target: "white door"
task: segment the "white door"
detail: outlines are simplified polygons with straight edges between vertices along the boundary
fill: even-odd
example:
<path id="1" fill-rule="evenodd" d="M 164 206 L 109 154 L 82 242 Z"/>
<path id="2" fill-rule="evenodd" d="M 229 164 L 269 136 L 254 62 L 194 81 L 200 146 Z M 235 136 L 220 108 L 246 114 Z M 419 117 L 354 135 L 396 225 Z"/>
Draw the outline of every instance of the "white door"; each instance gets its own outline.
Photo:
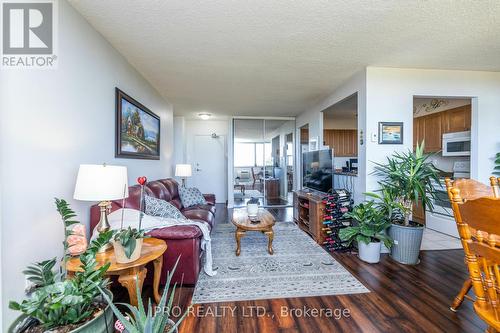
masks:
<path id="1" fill-rule="evenodd" d="M 215 137 L 208 135 L 195 135 L 194 146 L 194 155 L 192 156 L 193 164 L 193 186 L 199 188 L 202 193 L 212 193 L 216 195 L 216 201 L 219 203 L 225 203 L 227 199 L 227 166 L 225 149 L 226 143 L 226 137 L 222 135 Z"/>

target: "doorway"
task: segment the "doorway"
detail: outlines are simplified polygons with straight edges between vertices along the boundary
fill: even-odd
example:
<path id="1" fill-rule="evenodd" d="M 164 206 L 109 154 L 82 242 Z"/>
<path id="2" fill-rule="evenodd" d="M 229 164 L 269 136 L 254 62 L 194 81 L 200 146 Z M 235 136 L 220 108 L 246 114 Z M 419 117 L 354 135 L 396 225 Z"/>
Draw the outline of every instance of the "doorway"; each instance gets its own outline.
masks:
<path id="1" fill-rule="evenodd" d="M 323 146 L 328 147 L 333 150 L 333 188 L 346 189 L 354 196 L 356 188 L 358 168 L 358 94 L 355 93 L 322 111 L 323 115 Z"/>
<path id="2" fill-rule="evenodd" d="M 471 155 L 473 139 L 471 134 L 472 122 L 472 112 L 473 98 L 469 97 L 419 96 L 413 96 L 413 150 L 424 142 L 424 153 L 433 154 L 429 159 L 439 171 L 440 182 L 431 182 L 438 197 L 432 200 L 434 208 L 425 207 L 420 203 L 413 207 L 413 220 L 426 225 L 426 227 L 451 236 L 458 237 L 455 221 L 444 182 L 446 176 L 454 179 L 465 178 L 470 178 L 471 164 Z"/>
<path id="3" fill-rule="evenodd" d="M 227 184 L 226 179 L 227 171 L 227 166 L 225 156 L 226 146 L 226 137 L 223 135 L 194 135 L 194 152 L 193 175 L 192 180 L 195 186 L 203 193 L 214 193 L 218 202 L 226 202 L 227 198 Z"/>
<path id="4" fill-rule="evenodd" d="M 253 198 L 258 200 L 260 205 L 266 207 L 287 207 L 293 204 L 292 192 L 294 187 L 293 181 L 294 167 L 294 139 L 293 130 L 296 122 L 292 117 L 283 119 L 233 119 L 234 142 L 233 163 L 234 168 L 233 193 L 235 207 L 243 207 Z"/>

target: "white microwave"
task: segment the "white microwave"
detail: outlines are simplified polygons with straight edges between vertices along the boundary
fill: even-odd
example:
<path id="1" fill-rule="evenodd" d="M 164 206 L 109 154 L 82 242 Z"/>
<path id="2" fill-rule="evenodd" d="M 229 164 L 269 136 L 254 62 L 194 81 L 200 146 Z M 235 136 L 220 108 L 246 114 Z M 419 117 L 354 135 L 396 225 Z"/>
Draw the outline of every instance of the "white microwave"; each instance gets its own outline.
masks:
<path id="1" fill-rule="evenodd" d="M 442 137 L 442 156 L 470 156 L 471 144 L 471 131 L 465 131 L 463 132 L 445 133 Z"/>

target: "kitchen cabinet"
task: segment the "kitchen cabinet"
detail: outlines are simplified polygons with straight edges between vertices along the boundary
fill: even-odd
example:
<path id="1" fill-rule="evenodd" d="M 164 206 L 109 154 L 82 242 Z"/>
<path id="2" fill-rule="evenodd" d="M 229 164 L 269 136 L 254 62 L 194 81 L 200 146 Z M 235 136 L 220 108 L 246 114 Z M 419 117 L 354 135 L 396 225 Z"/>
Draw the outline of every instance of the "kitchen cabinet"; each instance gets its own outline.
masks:
<path id="1" fill-rule="evenodd" d="M 357 130 L 331 129 L 325 129 L 323 135 L 324 145 L 328 146 L 334 149 L 334 156 L 339 157 L 357 157 L 358 150 L 357 139 Z"/>
<path id="2" fill-rule="evenodd" d="M 444 133 L 459 132 L 465 131 L 469 131 L 471 126 L 471 110 L 470 105 L 460 107 L 456 108 L 443 112 L 443 119 Z"/>
<path id="3" fill-rule="evenodd" d="M 417 118 L 414 118 L 413 127 L 413 145 L 414 149 L 416 148 L 417 144 L 420 144 L 425 138 L 425 121 L 422 119 L 425 117 L 421 117 Z"/>
<path id="4" fill-rule="evenodd" d="M 425 147 L 424 152 L 427 153 L 438 152 L 442 150 L 442 135 L 446 133 L 466 131 L 470 130 L 471 126 L 471 106 L 469 105 L 459 107 L 441 112 L 431 114 L 413 119 L 413 147 L 416 148 L 417 143 L 419 144 L 425 139 Z"/>
<path id="5" fill-rule="evenodd" d="M 442 143 L 443 125 L 442 116 L 440 113 L 436 113 L 423 117 L 423 129 L 424 133 L 423 138 L 425 141 L 424 153 L 436 152 L 440 151 L 442 147 Z"/>

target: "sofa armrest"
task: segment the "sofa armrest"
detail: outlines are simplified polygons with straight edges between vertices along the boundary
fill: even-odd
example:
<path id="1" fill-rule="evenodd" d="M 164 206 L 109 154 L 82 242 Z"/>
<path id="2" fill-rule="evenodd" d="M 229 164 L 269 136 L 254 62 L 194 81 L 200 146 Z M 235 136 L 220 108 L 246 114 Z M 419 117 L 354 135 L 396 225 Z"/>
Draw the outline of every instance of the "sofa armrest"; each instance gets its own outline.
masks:
<path id="1" fill-rule="evenodd" d="M 207 203 L 207 204 L 214 205 L 215 205 L 216 201 L 216 199 L 215 194 L 203 194 L 204 197 Z"/>

